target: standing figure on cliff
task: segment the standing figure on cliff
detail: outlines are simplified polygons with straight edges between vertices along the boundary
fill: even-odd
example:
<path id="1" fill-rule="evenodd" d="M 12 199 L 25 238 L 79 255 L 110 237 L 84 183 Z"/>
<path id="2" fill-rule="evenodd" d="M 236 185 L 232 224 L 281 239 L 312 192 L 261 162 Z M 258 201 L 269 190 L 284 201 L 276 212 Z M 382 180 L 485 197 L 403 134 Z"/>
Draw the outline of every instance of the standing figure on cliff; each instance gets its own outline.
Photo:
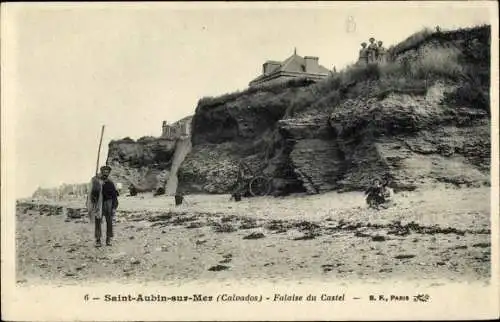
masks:
<path id="1" fill-rule="evenodd" d="M 377 52 L 377 59 L 379 63 L 385 63 L 386 61 L 386 50 L 383 46 L 383 42 L 382 41 L 378 41 Z"/>
<path id="2" fill-rule="evenodd" d="M 358 62 L 361 64 L 367 64 L 368 62 L 368 49 L 366 48 L 367 44 L 366 42 L 362 42 L 361 45 L 362 47 L 359 52 L 359 58 Z"/>
<path id="3" fill-rule="evenodd" d="M 374 63 L 376 62 L 377 48 L 378 47 L 376 43 L 375 44 L 375 40 L 372 36 L 369 40 L 370 44 L 368 46 L 368 62 L 370 63 Z"/>
<path id="4" fill-rule="evenodd" d="M 105 217 L 106 223 L 106 245 L 111 247 L 111 240 L 113 237 L 113 220 L 114 214 L 118 206 L 118 193 L 114 183 L 108 178 L 112 168 L 108 166 L 104 166 L 100 168 L 100 174 L 99 174 L 92 178 L 90 185 L 90 191 L 87 204 L 88 211 L 90 218 L 94 220 L 95 224 L 95 231 L 96 247 L 101 247 L 101 238 L 102 234 L 101 230 L 102 226 L 102 218 Z"/>

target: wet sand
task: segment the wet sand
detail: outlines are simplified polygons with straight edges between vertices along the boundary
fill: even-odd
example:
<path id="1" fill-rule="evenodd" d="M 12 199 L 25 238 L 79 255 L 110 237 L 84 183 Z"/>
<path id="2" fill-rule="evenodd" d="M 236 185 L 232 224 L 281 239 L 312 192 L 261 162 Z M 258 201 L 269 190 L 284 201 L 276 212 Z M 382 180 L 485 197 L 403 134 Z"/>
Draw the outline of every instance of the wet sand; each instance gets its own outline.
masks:
<path id="1" fill-rule="evenodd" d="M 129 282 L 168 281 L 181 283 L 191 281 L 229 282 L 233 280 L 264 280 L 272 282 L 336 281 L 386 279 L 471 281 L 484 280 L 490 277 L 490 188 L 445 189 L 444 187 L 395 195 L 396 205 L 379 211 L 367 209 L 361 193 L 330 193 L 312 196 L 268 197 L 244 199 L 240 202 L 229 202 L 229 195 L 187 195 L 185 204 L 175 208 L 173 197 L 144 195 L 139 197 L 121 197 L 117 217 L 113 246 L 94 248 L 93 225 L 82 211 L 82 218 L 69 218 L 55 206 L 83 208 L 83 200 L 34 203 L 25 201 L 18 203 L 16 241 L 18 284 L 29 284 L 42 280 L 59 283 L 77 283 L 83 280 Z"/>

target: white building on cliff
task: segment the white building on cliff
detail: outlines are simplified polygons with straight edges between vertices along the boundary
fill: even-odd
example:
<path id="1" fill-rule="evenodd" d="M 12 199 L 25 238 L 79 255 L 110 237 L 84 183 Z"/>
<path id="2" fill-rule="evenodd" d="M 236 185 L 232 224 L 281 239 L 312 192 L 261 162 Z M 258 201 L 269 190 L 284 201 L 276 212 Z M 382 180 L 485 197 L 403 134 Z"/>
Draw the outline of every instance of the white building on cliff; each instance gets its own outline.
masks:
<path id="1" fill-rule="evenodd" d="M 162 133 L 161 137 L 164 138 L 175 139 L 187 137 L 191 137 L 191 126 L 192 116 L 191 115 L 169 125 L 167 121 L 163 121 L 162 128 Z"/>

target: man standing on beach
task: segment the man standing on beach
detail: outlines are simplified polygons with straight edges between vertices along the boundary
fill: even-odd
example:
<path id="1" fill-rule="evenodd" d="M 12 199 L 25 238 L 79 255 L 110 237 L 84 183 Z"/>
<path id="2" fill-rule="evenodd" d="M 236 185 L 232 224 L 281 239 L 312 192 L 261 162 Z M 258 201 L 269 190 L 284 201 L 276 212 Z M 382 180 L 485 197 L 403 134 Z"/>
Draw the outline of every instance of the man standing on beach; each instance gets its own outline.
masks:
<path id="1" fill-rule="evenodd" d="M 112 168 L 108 166 L 103 166 L 100 170 L 100 174 L 92 178 L 90 187 L 90 191 L 88 199 L 88 206 L 89 216 L 95 221 L 95 229 L 96 247 L 101 247 L 101 239 L 102 217 L 104 216 L 106 220 L 106 245 L 111 247 L 111 240 L 113 236 L 113 216 L 118 206 L 118 193 L 114 183 L 108 178 Z"/>

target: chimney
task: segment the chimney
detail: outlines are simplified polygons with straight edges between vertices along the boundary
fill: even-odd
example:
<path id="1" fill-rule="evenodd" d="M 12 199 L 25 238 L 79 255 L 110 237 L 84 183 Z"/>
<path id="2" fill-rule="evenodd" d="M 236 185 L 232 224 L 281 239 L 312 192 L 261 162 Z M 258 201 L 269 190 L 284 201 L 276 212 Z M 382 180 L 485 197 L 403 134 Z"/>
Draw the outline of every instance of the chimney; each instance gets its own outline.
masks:
<path id="1" fill-rule="evenodd" d="M 162 128 L 162 136 L 165 136 L 167 131 L 168 124 L 167 121 L 163 121 Z"/>
<path id="2" fill-rule="evenodd" d="M 305 71 L 308 72 L 316 72 L 318 69 L 318 62 L 319 58 L 318 57 L 310 56 L 306 56 L 304 57 L 305 61 Z"/>

